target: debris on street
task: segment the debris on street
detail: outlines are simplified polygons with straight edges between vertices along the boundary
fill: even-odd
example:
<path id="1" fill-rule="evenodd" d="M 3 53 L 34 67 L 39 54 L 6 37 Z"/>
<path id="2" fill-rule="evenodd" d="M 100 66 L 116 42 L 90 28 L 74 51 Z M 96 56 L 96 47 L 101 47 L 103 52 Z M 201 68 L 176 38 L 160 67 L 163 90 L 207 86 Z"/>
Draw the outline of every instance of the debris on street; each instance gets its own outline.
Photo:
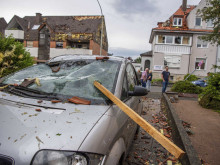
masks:
<path id="1" fill-rule="evenodd" d="M 181 165 L 181 163 L 164 148 L 141 128 L 140 129 L 140 130 L 136 136 L 131 147 L 130 153 L 127 157 L 126 161 L 126 165 L 131 165 L 135 164 L 142 165 L 151 165 L 155 164 L 162 165 Z M 143 104 L 143 108 L 142 117 L 158 130 L 160 132 L 170 140 L 173 141 L 172 138 L 172 129 L 169 125 L 168 119 L 166 115 L 162 110 L 163 110 L 160 99 L 155 99 L 144 97 L 142 97 Z"/>

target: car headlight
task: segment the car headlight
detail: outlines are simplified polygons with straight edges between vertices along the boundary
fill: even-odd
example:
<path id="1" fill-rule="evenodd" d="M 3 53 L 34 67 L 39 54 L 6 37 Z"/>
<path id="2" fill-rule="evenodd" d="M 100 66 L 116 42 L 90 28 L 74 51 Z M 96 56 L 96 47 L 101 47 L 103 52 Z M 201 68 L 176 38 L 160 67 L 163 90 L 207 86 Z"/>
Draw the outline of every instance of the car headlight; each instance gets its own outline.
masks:
<path id="1" fill-rule="evenodd" d="M 31 164 L 34 165 L 101 165 L 102 159 L 103 161 L 103 157 L 102 155 L 86 153 L 84 154 L 76 152 L 66 151 L 60 151 L 46 150 L 42 150 L 38 152 L 37 152 L 33 159 Z"/>

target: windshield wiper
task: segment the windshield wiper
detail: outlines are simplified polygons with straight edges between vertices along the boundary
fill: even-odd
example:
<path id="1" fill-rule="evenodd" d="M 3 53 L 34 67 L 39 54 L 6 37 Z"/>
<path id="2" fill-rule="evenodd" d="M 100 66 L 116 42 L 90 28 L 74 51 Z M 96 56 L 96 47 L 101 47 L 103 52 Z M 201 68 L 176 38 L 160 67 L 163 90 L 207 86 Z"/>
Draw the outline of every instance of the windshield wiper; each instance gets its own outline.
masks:
<path id="1" fill-rule="evenodd" d="M 37 98 L 39 98 L 47 100 L 61 100 L 61 98 L 57 95 L 52 93 L 48 93 L 32 89 L 26 87 L 18 86 L 8 85 L 8 87 L 4 89 L 6 91 L 12 94 L 24 97 Z"/>

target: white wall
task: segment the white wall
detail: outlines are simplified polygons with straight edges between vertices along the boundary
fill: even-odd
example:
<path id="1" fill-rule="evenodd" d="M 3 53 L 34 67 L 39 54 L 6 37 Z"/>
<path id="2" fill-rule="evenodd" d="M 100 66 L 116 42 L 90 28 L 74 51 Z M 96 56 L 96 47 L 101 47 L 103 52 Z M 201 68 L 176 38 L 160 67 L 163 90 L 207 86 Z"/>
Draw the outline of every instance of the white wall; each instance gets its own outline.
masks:
<path id="1" fill-rule="evenodd" d="M 189 29 L 208 29 L 210 30 L 214 28 L 207 27 L 207 23 L 204 21 L 203 20 L 201 26 L 195 26 L 195 22 L 196 16 L 200 17 L 199 16 L 197 13 L 198 9 L 201 9 L 208 5 L 206 2 L 206 0 L 201 0 L 199 4 L 198 3 L 197 7 L 192 10 L 188 16 L 187 19 Z"/>
<path id="2" fill-rule="evenodd" d="M 92 55 L 92 50 L 86 49 L 62 49 L 54 48 L 50 48 L 50 58 L 52 58 L 60 55 L 69 54 L 79 54 Z M 38 48 L 32 48 L 26 47 L 26 50 L 30 52 L 31 54 L 31 56 L 36 57 L 38 57 Z"/>
<path id="3" fill-rule="evenodd" d="M 24 31 L 22 30 L 5 30 L 5 36 L 10 36 L 11 35 L 16 39 L 22 39 L 23 41 L 24 37 Z"/>
<path id="4" fill-rule="evenodd" d="M 216 45 L 211 45 L 213 44 L 208 43 L 208 47 L 206 48 L 197 48 L 197 39 L 199 35 L 195 34 L 194 33 L 193 40 L 192 53 L 190 57 L 190 73 L 194 71 L 195 69 L 195 64 L 196 58 L 204 58 L 206 59 L 206 63 L 205 68 L 204 70 L 196 70 L 193 74 L 197 75 L 198 76 L 207 76 L 207 73 L 210 72 L 214 72 L 213 65 L 216 65 L 217 47 Z"/>
<path id="5" fill-rule="evenodd" d="M 62 49 L 54 48 L 50 48 L 50 58 L 52 58 L 60 55 L 69 54 L 79 54 L 92 55 L 92 50 L 88 49 Z"/>
<path id="6" fill-rule="evenodd" d="M 29 53 L 30 51 L 31 56 L 36 57 L 38 57 L 38 48 L 34 48 L 36 47 L 32 48 L 26 47 L 26 49 Z"/>

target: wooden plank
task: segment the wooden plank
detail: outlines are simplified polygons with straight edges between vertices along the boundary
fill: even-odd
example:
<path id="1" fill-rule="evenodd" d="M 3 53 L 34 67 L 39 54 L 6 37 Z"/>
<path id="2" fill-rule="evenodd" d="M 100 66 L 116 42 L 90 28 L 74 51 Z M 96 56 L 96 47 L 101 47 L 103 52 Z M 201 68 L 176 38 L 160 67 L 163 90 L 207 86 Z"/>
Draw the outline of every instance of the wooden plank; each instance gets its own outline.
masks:
<path id="1" fill-rule="evenodd" d="M 94 81 L 94 86 L 97 88 L 112 101 L 123 111 L 132 119 L 139 125 L 149 134 L 157 141 L 168 151 L 177 158 L 180 158 L 186 153 L 173 143 L 167 138 L 158 131 L 145 120 L 129 107 L 125 104 L 119 99 L 115 96 L 97 81 Z"/>

